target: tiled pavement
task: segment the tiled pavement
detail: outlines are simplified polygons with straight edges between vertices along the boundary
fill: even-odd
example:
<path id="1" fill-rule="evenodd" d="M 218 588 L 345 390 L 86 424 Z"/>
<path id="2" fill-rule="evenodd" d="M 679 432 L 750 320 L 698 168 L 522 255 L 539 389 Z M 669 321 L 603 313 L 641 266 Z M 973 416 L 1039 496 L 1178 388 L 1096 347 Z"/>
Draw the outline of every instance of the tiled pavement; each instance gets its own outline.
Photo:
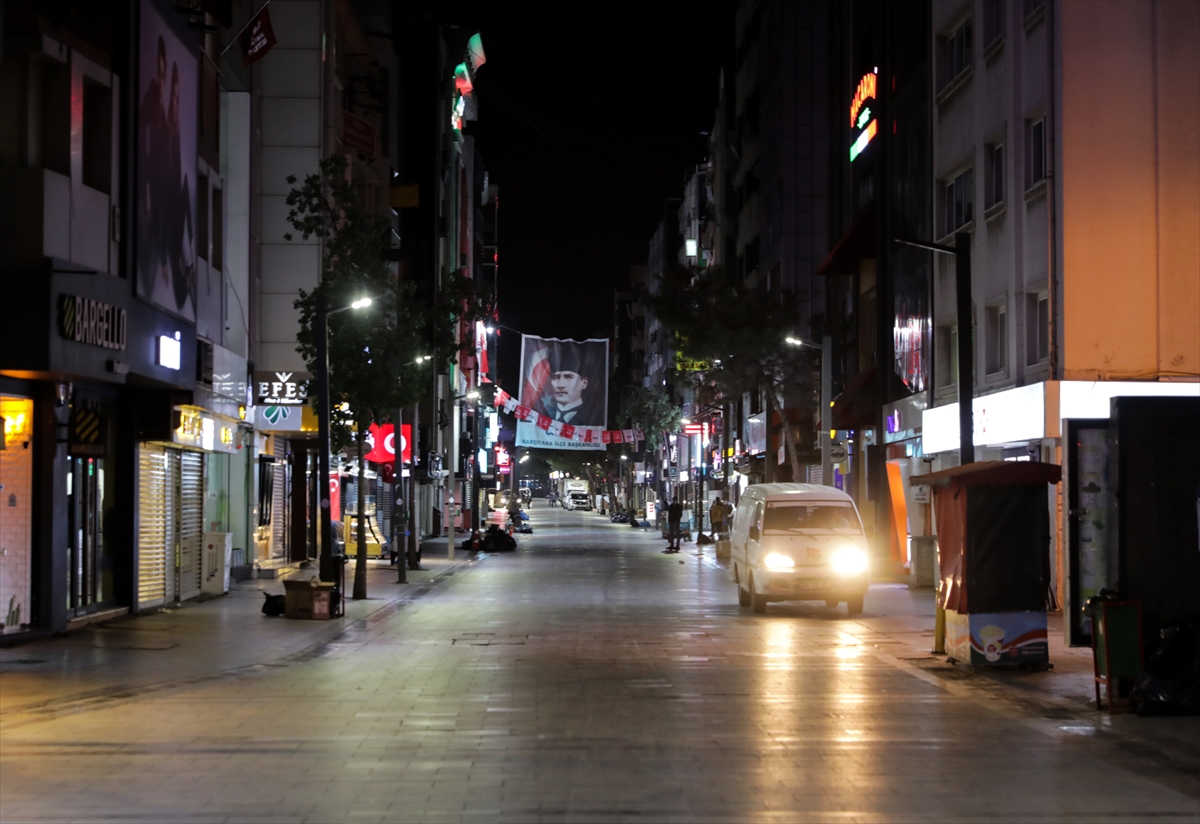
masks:
<path id="1" fill-rule="evenodd" d="M 354 603 L 345 622 L 295 622 L 261 617 L 258 591 L 246 585 L 224 599 L 0 652 L 0 820 L 242 822 L 745 821 L 913 822 L 1200 821 L 1200 726 L 1195 719 L 1110 718 L 1086 706 L 1077 656 L 1057 649 L 1054 673 L 975 676 L 926 656 L 929 596 L 890 584 L 873 588 L 860 619 L 813 604 L 773 604 L 764 617 L 739 610 L 727 575 L 706 551 L 664 555 L 657 537 L 588 514 L 538 508 L 517 553 L 448 562 L 441 543 L 425 551 L 431 570 L 398 587 L 391 569 L 372 573 L 371 601 Z"/>

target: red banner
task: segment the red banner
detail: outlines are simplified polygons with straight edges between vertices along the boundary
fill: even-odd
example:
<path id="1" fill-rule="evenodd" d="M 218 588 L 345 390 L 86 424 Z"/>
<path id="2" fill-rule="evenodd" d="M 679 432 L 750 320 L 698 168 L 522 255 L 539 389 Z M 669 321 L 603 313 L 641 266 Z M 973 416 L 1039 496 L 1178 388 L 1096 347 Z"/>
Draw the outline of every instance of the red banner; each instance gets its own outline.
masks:
<path id="1" fill-rule="evenodd" d="M 248 66 L 265 56 L 277 42 L 271 25 L 268 6 L 263 6 L 253 20 L 243 31 L 239 37 L 239 41 L 243 52 L 243 65 Z"/>

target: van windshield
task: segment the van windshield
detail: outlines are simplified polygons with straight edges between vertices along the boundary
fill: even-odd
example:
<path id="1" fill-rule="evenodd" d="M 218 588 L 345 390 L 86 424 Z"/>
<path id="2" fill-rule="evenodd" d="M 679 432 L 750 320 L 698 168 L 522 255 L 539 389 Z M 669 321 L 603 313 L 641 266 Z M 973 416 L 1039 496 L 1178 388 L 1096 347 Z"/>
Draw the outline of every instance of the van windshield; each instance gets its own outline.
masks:
<path id="1" fill-rule="evenodd" d="M 819 504 L 793 504 L 788 502 L 768 503 L 764 519 L 764 531 L 769 532 L 824 533 L 829 534 L 856 535 L 861 533 L 860 524 L 852 505 L 848 503 L 830 502 L 823 502 Z"/>

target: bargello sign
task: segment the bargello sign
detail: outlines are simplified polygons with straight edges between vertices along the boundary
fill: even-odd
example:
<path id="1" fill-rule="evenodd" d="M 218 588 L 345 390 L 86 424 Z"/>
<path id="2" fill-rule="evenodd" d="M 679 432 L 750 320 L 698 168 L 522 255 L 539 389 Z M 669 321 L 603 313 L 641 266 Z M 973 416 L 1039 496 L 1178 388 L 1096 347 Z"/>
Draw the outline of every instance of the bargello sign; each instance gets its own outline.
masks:
<path id="1" fill-rule="evenodd" d="M 60 319 L 60 333 L 65 339 L 109 349 L 121 351 L 126 350 L 127 336 L 127 315 L 125 309 L 98 301 L 64 293 L 59 300 Z"/>
<path id="2" fill-rule="evenodd" d="M 308 385 L 312 378 L 312 374 L 308 372 L 254 372 L 256 405 L 265 406 L 281 406 L 302 405 L 307 403 Z"/>

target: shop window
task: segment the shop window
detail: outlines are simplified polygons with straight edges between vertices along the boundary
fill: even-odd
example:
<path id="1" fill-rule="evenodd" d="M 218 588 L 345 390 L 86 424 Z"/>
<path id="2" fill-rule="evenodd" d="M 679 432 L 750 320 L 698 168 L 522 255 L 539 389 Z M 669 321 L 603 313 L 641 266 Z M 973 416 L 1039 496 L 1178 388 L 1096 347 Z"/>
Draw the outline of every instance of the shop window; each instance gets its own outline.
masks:
<path id="1" fill-rule="evenodd" d="M 985 210 L 1004 202 L 1004 180 L 1005 166 L 1004 162 L 1005 148 L 1001 143 L 985 145 Z"/>
<path id="2" fill-rule="evenodd" d="M 990 375 L 1003 374 L 1007 368 L 1007 314 L 1005 305 L 998 304 L 986 306 L 986 365 L 986 373 Z"/>
<path id="3" fill-rule="evenodd" d="M 0 511 L 0 542 L 4 555 L 0 568 L 0 633 L 9 634 L 27 629 L 31 626 L 32 566 L 33 421 L 35 407 L 31 399 L 5 395 L 0 397 Z"/>
<path id="4" fill-rule="evenodd" d="M 1049 306 L 1048 295 L 1044 293 L 1033 293 L 1026 296 L 1026 341 L 1027 363 L 1031 365 L 1047 362 L 1049 358 Z"/>
<path id="5" fill-rule="evenodd" d="M 1026 145 L 1027 149 L 1026 164 L 1026 189 L 1030 189 L 1039 183 L 1046 179 L 1046 149 L 1045 118 L 1041 117 L 1026 122 Z"/>
<path id="6" fill-rule="evenodd" d="M 943 185 L 943 195 L 944 235 L 952 234 L 973 221 L 974 175 L 974 168 L 969 168 Z"/>

